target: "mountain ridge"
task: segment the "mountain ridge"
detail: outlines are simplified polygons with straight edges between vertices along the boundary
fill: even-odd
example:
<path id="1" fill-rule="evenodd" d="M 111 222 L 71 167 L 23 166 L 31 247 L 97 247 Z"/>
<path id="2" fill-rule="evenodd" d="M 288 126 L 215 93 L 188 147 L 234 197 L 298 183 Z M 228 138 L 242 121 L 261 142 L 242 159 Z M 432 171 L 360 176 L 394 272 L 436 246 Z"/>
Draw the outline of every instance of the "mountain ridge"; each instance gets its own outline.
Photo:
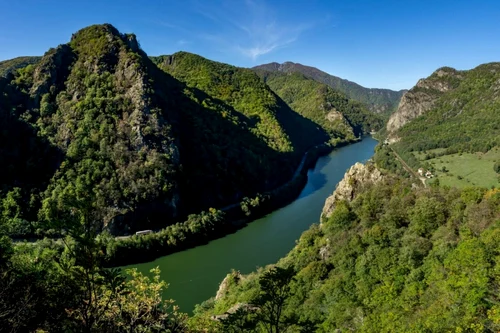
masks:
<path id="1" fill-rule="evenodd" d="M 317 81 L 328 85 L 334 89 L 344 93 L 350 98 L 366 104 L 372 112 L 384 114 L 390 114 L 396 109 L 401 97 L 406 90 L 394 91 L 389 89 L 375 88 L 366 88 L 356 83 L 324 72 L 314 67 L 292 62 L 285 62 L 281 64 L 273 61 L 272 63 L 259 65 L 251 68 L 255 70 L 263 70 L 273 72 L 282 72 L 286 73 L 295 72 L 299 72 Z"/>
<path id="2" fill-rule="evenodd" d="M 189 214 L 224 206 L 275 188 L 289 180 L 307 149 L 327 141 L 329 136 L 320 126 L 295 112 L 264 83 L 253 71 L 211 61 L 198 56 L 181 53 L 169 58 L 178 65 L 187 64 L 181 72 L 165 65 L 162 70 L 140 47 L 134 34 L 122 34 L 110 24 L 88 26 L 76 32 L 68 43 L 51 49 L 35 63 L 13 70 L 0 80 L 6 94 L 0 97 L 0 116 L 5 118 L 5 137 L 15 137 L 12 131 L 20 126 L 29 128 L 30 138 L 40 138 L 29 142 L 19 141 L 20 146 L 0 146 L 0 161 L 15 155 L 21 158 L 5 165 L 7 175 L 15 175 L 30 155 L 43 161 L 43 156 L 32 153 L 48 151 L 40 179 L 20 179 L 4 186 L 0 192 L 1 201 L 13 197 L 19 214 L 9 217 L 11 233 L 29 235 L 51 233 L 62 226 L 55 226 L 51 221 L 75 220 L 74 210 L 82 216 L 89 215 L 98 226 L 118 235 L 148 228 L 159 228 L 175 222 Z"/>
<path id="3" fill-rule="evenodd" d="M 500 104 L 500 63 L 494 62 L 480 65 L 470 70 L 458 70 L 448 67 L 439 68 L 427 78 L 419 80 L 417 84 L 404 95 L 398 110 L 390 118 L 387 125 L 388 137 L 390 142 L 397 142 L 399 146 L 415 151 L 439 148 L 448 148 L 450 153 L 461 151 L 475 152 L 479 151 L 484 152 L 499 144 L 500 133 L 497 125 L 500 120 L 496 111 Z"/>
<path id="4" fill-rule="evenodd" d="M 322 127 L 332 136 L 333 140 L 336 138 L 349 137 L 353 139 L 373 131 L 379 130 L 382 126 L 383 121 L 380 116 L 369 111 L 365 105 L 349 98 L 344 94 L 336 90 L 325 84 L 316 81 L 299 72 L 284 73 L 280 72 L 270 72 L 263 70 L 256 70 L 256 72 L 268 86 L 298 113 L 310 119 Z"/>

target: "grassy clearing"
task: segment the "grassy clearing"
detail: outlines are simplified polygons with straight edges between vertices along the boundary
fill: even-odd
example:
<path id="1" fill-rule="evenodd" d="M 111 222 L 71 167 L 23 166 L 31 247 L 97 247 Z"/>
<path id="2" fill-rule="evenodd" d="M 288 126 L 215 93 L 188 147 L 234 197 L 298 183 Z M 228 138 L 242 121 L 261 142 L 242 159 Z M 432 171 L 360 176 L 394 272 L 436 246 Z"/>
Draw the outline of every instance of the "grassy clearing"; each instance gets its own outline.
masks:
<path id="1" fill-rule="evenodd" d="M 465 153 L 440 156 L 426 161 L 429 165 L 435 169 L 434 173 L 438 178 L 441 185 L 461 187 L 472 186 L 480 186 L 489 188 L 493 186 L 500 187 L 499 179 L 499 175 L 494 171 L 493 166 L 496 161 L 500 161 L 500 147 L 496 147 L 486 153 Z M 426 155 L 425 154 L 414 154 L 418 157 Z M 443 167 L 448 170 L 443 172 Z M 430 183 L 436 180 L 434 179 L 428 182 Z"/>

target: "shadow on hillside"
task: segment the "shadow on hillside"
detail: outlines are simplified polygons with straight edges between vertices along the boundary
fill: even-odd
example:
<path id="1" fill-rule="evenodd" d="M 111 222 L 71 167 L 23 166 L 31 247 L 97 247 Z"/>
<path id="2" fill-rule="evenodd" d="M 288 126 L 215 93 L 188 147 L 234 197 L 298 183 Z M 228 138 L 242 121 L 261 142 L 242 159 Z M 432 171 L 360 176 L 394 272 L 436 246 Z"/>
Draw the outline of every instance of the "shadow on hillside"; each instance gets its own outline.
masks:
<path id="1" fill-rule="evenodd" d="M 6 95 L 0 96 L 0 178 L 1 190 L 8 191 L 15 187 L 26 189 L 36 189 L 44 190 L 57 169 L 62 159 L 63 154 L 58 148 L 52 145 L 44 138 L 38 135 L 34 129 L 27 123 L 19 119 L 18 113 L 24 112 L 24 110 L 13 110 L 11 106 L 25 105 L 29 97 L 19 92 L 7 91 L 11 88 L 7 84 L 11 79 L 0 79 L 0 91 L 6 92 Z M 30 198 L 24 198 L 23 202 L 29 202 Z M 36 219 L 36 211 L 33 209 L 35 216 L 31 217 Z M 9 101 L 4 97 L 8 95 Z M 22 205 L 25 203 L 17 203 Z"/>
<path id="2" fill-rule="evenodd" d="M 276 114 L 277 118 L 284 128 L 286 133 L 287 133 L 295 147 L 299 149 L 301 156 L 303 152 L 316 145 L 327 141 L 329 137 L 325 130 L 317 124 L 294 111 L 277 95 L 273 92 L 274 95 L 278 101 L 278 108 Z"/>
<path id="3" fill-rule="evenodd" d="M 156 204 L 147 203 L 147 209 L 138 209 L 133 215 L 126 218 L 149 220 L 151 228 L 160 227 L 182 220 L 189 214 L 213 207 L 218 208 L 235 203 L 246 197 L 253 197 L 257 194 L 273 189 L 287 182 L 292 176 L 305 150 L 314 144 L 321 143 L 326 137 L 326 133 L 318 130 L 316 124 L 294 112 L 278 98 L 281 104 L 277 117 L 294 144 L 299 147 L 300 153 L 282 153 L 270 148 L 266 142 L 251 131 L 253 121 L 224 102 L 210 96 L 198 89 L 189 87 L 161 70 L 145 57 L 150 76 L 154 78 L 156 103 L 164 110 L 164 116 L 171 124 L 178 140 L 182 168 L 178 184 L 180 196 L 179 216 L 175 219 L 165 219 L 165 211 L 161 206 L 161 200 Z"/>

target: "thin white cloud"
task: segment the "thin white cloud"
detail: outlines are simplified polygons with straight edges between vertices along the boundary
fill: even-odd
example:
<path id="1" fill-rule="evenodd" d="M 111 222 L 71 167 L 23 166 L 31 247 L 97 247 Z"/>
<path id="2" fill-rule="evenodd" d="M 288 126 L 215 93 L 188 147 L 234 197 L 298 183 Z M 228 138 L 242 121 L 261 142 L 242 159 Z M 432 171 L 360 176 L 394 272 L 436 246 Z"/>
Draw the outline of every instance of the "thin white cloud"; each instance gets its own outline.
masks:
<path id="1" fill-rule="evenodd" d="M 173 29 L 186 34 L 191 33 L 191 31 L 178 24 L 173 24 L 169 22 L 166 22 L 162 20 L 157 20 L 153 22 L 160 26 L 165 27 L 171 29 Z"/>
<path id="2" fill-rule="evenodd" d="M 221 52 L 239 54 L 254 61 L 264 55 L 289 46 L 299 40 L 303 32 L 323 24 L 322 19 L 318 19 L 315 23 L 293 22 L 283 21 L 271 6 L 264 0 L 220 0 L 208 2 L 200 0 L 190 0 L 189 4 L 191 12 L 196 16 L 192 19 L 202 21 L 188 26 L 178 17 L 173 17 L 168 21 L 161 19 L 153 21 L 156 25 L 176 31 L 180 34 L 175 44 L 180 45 L 191 44 L 196 41 L 204 41 L 214 48 Z"/>
<path id="3" fill-rule="evenodd" d="M 291 25 L 285 22 L 280 22 L 272 10 L 265 2 L 258 0 L 240 0 L 236 6 L 234 1 L 228 2 L 223 2 L 218 6 L 209 6 L 204 3 L 196 2 L 194 4 L 195 10 L 199 15 L 209 19 L 222 33 L 213 34 L 203 33 L 198 36 L 204 39 L 217 44 L 219 48 L 237 52 L 255 61 L 261 56 L 288 46 L 298 40 L 302 32 L 313 27 L 311 24 L 307 25 L 302 23 Z"/>

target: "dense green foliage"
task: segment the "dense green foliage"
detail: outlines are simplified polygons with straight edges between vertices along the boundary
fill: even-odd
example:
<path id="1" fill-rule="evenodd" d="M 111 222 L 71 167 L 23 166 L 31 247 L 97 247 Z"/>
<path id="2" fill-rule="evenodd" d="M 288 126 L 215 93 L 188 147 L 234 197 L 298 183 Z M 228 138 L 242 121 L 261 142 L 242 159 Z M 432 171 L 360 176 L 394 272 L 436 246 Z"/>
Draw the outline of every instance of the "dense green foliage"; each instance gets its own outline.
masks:
<path id="1" fill-rule="evenodd" d="M 447 148 L 441 154 L 452 154 L 458 152 L 486 152 L 493 147 L 500 145 L 500 132 L 498 110 L 500 106 L 499 84 L 500 76 L 500 63 L 489 63 L 467 71 L 458 71 L 448 68 L 440 69 L 421 84 L 409 92 L 416 92 L 420 91 L 437 98 L 431 110 L 409 122 L 394 134 L 401 138 L 400 142 L 394 145 L 398 151 L 421 151 L 439 148 Z M 442 86 L 447 87 L 446 91 L 436 91 L 433 86 Z"/>
<path id="2" fill-rule="evenodd" d="M 19 57 L 12 59 L 8 60 L 0 61 L 0 77 L 4 77 L 18 69 L 21 68 L 25 67 L 31 64 L 35 64 L 39 62 L 41 58 L 42 57 L 34 56 L 27 56 L 23 57 Z"/>
<path id="3" fill-rule="evenodd" d="M 141 274 L 134 270 L 129 271 L 125 274 L 115 269 L 104 269 L 101 264 L 102 256 L 102 240 L 96 238 L 96 230 L 85 224 L 75 223 L 68 227 L 69 236 L 57 243 L 47 240 L 33 244 L 27 243 L 14 246 L 5 234 L 6 226 L 0 222 L 0 330 L 7 332 L 162 332 L 179 332 L 184 330 L 186 316 L 178 311 L 172 300 L 162 300 L 162 291 L 167 287 L 166 283 L 160 280 L 158 268 L 152 271 L 152 277 Z M 82 222 L 93 218 L 86 212 L 78 210 L 74 212 Z"/>
<path id="4" fill-rule="evenodd" d="M 326 130 L 333 139 L 340 139 L 344 138 L 353 139 L 374 130 L 380 129 L 383 124 L 382 119 L 377 115 L 367 110 L 364 105 L 349 98 L 344 94 L 334 90 L 328 86 L 308 78 L 301 73 L 295 72 L 287 74 L 279 72 L 269 72 L 261 70 L 255 70 L 276 94 L 280 96 L 294 110 L 305 117 L 312 120 Z"/>
<path id="5" fill-rule="evenodd" d="M 200 56 L 184 52 L 180 52 L 170 56 L 151 57 L 153 61 L 162 69 L 191 87 L 201 90 L 212 97 L 211 103 L 224 105 L 223 116 L 230 119 L 236 116 L 248 126 L 254 134 L 261 138 L 273 149 L 280 152 L 291 152 L 295 150 L 302 152 L 321 141 L 326 139 L 325 133 L 317 130 L 316 126 L 291 110 L 267 85 L 263 83 L 255 73 L 250 70 L 208 60 Z"/>
<path id="6" fill-rule="evenodd" d="M 142 204 L 156 200 L 164 203 L 162 212 L 174 216 L 175 194 L 176 150 L 171 129 L 166 123 L 158 102 L 151 100 L 152 88 L 146 84 L 143 91 L 137 89 L 147 69 L 138 54 L 134 52 L 132 42 L 109 25 L 89 27 L 75 34 L 70 43 L 48 51 L 36 66 L 29 65 L 6 79 L 8 87 L 4 96 L 7 101 L 18 99 L 19 103 L 2 103 L 1 113 L 10 116 L 22 126 L 30 129 L 34 138 L 20 151 L 12 151 L 12 146 L 2 152 L 7 160 L 14 153 L 21 162 L 30 160 L 29 150 L 38 151 L 34 157 L 49 151 L 56 152 L 38 157 L 41 166 L 47 165 L 48 172 L 34 175 L 45 177 L 37 181 L 41 185 L 35 188 L 31 184 L 15 183 L 20 189 L 19 198 L 32 198 L 18 201 L 19 213 L 15 218 L 27 218 L 29 222 L 29 234 L 40 233 L 39 229 L 51 228 L 48 223 L 71 213 L 72 206 L 90 203 L 102 220 L 101 226 L 110 225 L 114 218 L 132 213 Z M 28 217 L 25 213 L 30 208 L 35 211 Z"/>
<path id="7" fill-rule="evenodd" d="M 159 257 L 204 244 L 211 240 L 227 235 L 245 226 L 247 221 L 252 221 L 266 214 L 287 204 L 298 196 L 306 181 L 307 164 L 302 171 L 289 182 L 272 191 L 260 194 L 252 198 L 246 197 L 238 204 L 227 206 L 222 211 L 211 208 L 198 214 L 190 214 L 186 221 L 168 226 L 157 232 L 144 235 L 121 238 L 106 237 L 105 256 L 105 264 L 112 267 L 153 260 Z"/>
<path id="8" fill-rule="evenodd" d="M 387 89 L 372 89 L 363 87 L 355 83 L 326 73 L 316 68 L 302 65 L 296 63 L 286 62 L 282 64 L 274 63 L 266 64 L 254 67 L 253 69 L 266 71 L 290 73 L 298 72 L 315 81 L 328 85 L 336 91 L 343 93 L 351 99 L 363 103 L 373 112 L 388 115 L 395 111 L 402 96 L 405 91 L 394 91 Z"/>
<path id="9" fill-rule="evenodd" d="M 312 322 L 316 325 L 315 332 L 332 332 L 336 329 L 365 332 L 476 332 L 497 331 L 500 327 L 499 307 L 500 295 L 499 283 L 500 229 L 499 221 L 500 195 L 499 191 L 476 188 L 458 189 L 442 188 L 412 189 L 411 184 L 399 178 L 387 176 L 381 184 L 363 186 L 353 202 L 339 202 L 330 218 L 320 226 L 314 225 L 302 235 L 296 247 L 284 258 L 278 262 L 277 267 L 292 267 L 296 273 L 289 285 L 291 292 L 283 310 L 284 314 Z M 206 315 L 224 312 L 234 304 L 251 302 L 259 293 L 258 280 L 266 270 L 233 281 L 221 299 L 204 303 L 197 309 L 197 317 L 201 322 Z"/>
<path id="10" fill-rule="evenodd" d="M 177 70 L 173 73 L 185 81 L 181 82 L 158 68 L 139 47 L 134 35 L 121 34 L 111 25 L 97 25 L 83 29 L 72 36 L 69 43 L 48 51 L 38 63 L 20 69 L 1 80 L 0 113 L 2 142 L 0 146 L 1 176 L 0 201 L 3 215 L 12 236 L 58 235 L 64 230 L 53 228 L 53 221 L 71 218 L 73 207 L 91 206 L 101 222 L 99 226 L 115 234 L 129 233 L 136 230 L 159 228 L 184 220 L 189 214 L 215 207 L 223 207 L 278 187 L 290 179 L 306 150 L 327 140 L 329 136 L 312 122 L 294 112 L 262 82 L 252 71 L 212 62 L 197 56 L 185 54 L 174 55 Z"/>
<path id="11" fill-rule="evenodd" d="M 393 152 L 388 146 L 384 145 L 377 145 L 375 149 L 375 153 L 373 159 L 376 164 L 379 168 L 404 177 L 408 177 L 410 176 L 404 168 L 399 160 L 395 157 Z"/>

